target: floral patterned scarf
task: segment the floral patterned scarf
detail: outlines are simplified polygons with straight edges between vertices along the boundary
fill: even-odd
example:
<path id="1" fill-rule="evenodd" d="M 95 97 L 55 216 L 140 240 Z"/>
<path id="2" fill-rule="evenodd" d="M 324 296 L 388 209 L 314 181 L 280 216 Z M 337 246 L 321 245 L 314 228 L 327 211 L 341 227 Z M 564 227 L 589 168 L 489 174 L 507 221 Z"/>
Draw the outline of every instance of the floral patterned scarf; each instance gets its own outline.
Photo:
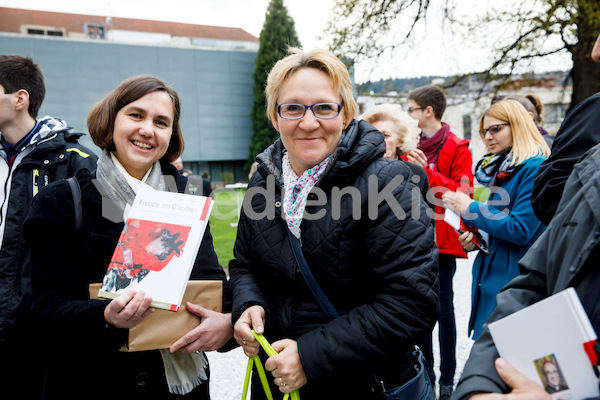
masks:
<path id="1" fill-rule="evenodd" d="M 284 186 L 283 209 L 288 227 L 295 237 L 300 238 L 300 226 L 304 212 L 308 195 L 320 177 L 324 172 L 331 157 L 328 157 L 320 163 L 302 173 L 300 177 L 296 175 L 292 168 L 288 153 L 286 151 L 282 159 L 282 167 Z"/>

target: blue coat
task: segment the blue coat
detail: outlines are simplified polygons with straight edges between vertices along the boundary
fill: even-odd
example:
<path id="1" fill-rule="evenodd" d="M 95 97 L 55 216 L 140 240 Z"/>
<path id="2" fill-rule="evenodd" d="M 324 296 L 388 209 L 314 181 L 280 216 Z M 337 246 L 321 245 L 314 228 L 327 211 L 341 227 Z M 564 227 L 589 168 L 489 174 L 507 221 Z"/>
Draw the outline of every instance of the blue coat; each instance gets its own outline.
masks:
<path id="1" fill-rule="evenodd" d="M 489 234 L 489 254 L 480 251 L 473 265 L 472 296 L 472 303 L 469 332 L 473 332 L 473 338 L 477 339 L 481 333 L 483 324 L 488 318 L 496 306 L 496 295 L 508 282 L 520 274 L 518 262 L 546 228 L 535 215 L 531 203 L 531 197 L 535 177 L 540 165 L 546 159 L 540 155 L 527 160 L 517 167 L 507 179 L 494 187 L 487 203 L 475 202 L 471 203 L 464 218 L 465 222 Z"/>

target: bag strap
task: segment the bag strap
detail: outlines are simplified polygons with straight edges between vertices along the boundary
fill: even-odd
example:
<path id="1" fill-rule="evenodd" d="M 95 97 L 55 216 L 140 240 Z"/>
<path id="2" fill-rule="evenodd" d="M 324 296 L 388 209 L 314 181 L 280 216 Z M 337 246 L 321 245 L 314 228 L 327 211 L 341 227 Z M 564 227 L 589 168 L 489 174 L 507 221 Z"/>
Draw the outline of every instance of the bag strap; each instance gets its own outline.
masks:
<path id="1" fill-rule="evenodd" d="M 82 231 L 82 212 L 81 197 L 82 199 L 80 185 L 75 177 L 71 177 L 66 180 L 69 184 L 71 190 L 74 203 L 74 212 L 76 232 L 79 233 Z"/>
<path id="2" fill-rule="evenodd" d="M 250 386 L 250 377 L 254 364 L 257 368 L 258 374 L 266 396 L 268 400 L 273 400 L 273 396 L 269 386 L 265 371 L 263 367 L 259 356 L 249 357 L 243 389 L 242 400 L 246 399 L 249 386 Z M 258 334 L 252 329 L 252 333 L 269 358 L 278 354 L 267 340 L 262 334 Z M 299 391 L 295 389 L 293 392 L 284 394 L 283 400 L 300 400 Z"/>
<path id="3" fill-rule="evenodd" d="M 334 306 L 322 289 L 319 285 L 309 268 L 305 259 L 298 239 L 293 235 L 289 229 L 287 229 L 288 236 L 290 241 L 294 256 L 305 281 L 311 290 L 328 317 L 332 320 L 338 318 L 339 314 Z"/>

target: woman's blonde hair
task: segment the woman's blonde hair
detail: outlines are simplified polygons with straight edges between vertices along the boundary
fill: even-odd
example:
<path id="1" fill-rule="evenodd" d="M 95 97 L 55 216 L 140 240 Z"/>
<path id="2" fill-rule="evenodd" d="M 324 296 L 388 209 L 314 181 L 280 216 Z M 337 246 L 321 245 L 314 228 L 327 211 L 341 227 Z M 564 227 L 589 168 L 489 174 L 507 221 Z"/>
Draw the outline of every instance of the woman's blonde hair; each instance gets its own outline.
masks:
<path id="1" fill-rule="evenodd" d="M 360 119 L 364 120 L 372 124 L 381 121 L 390 121 L 394 127 L 393 133 L 401 143 L 400 147 L 396 152 L 399 157 L 407 153 L 416 148 L 419 142 L 420 130 L 418 127 L 418 121 L 412 118 L 404 111 L 400 105 L 396 104 L 379 104 L 371 108 L 361 115 Z"/>
<path id="2" fill-rule="evenodd" d="M 356 102 L 353 96 L 352 83 L 346 66 L 333 54 L 326 50 L 317 48 L 307 51 L 300 48 L 290 47 L 288 50 L 289 55 L 277 62 L 271 70 L 267 78 L 267 82 L 265 90 L 267 101 L 267 115 L 273 124 L 277 123 L 277 113 L 278 99 L 281 87 L 293 73 L 301 69 L 308 68 L 314 68 L 324 72 L 328 75 L 332 82 L 334 90 L 339 93 L 341 98 L 342 112 L 344 116 L 345 128 L 349 125 L 356 114 L 357 110 Z"/>
<path id="3" fill-rule="evenodd" d="M 512 131 L 512 135 L 513 143 L 511 152 L 513 156 L 512 165 L 518 165 L 530 158 L 540 155 L 547 157 L 550 153 L 550 149 L 527 111 L 517 100 L 503 100 L 494 104 L 484 112 L 481 118 L 479 126 L 481 131 L 483 129 L 484 117 L 487 116 L 509 123 Z M 482 139 L 486 135 L 481 135 Z M 487 148 L 488 152 L 491 149 Z"/>

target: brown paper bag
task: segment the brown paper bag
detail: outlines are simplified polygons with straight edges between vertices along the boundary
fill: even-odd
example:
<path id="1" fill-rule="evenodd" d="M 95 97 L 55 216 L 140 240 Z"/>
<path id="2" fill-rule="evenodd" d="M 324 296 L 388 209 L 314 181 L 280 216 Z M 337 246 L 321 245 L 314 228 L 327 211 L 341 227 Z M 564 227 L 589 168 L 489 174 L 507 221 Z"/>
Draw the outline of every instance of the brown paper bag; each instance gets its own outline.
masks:
<path id="1" fill-rule="evenodd" d="M 186 305 L 188 301 L 213 311 L 222 312 L 222 300 L 223 282 L 216 280 L 196 280 L 188 282 L 181 306 L 178 312 L 157 309 L 143 320 L 138 326 L 130 329 L 127 344 L 120 350 L 130 352 L 166 348 L 198 325 L 201 321 L 198 317 L 187 310 Z M 96 299 L 101 283 L 89 284 L 90 298 Z"/>

